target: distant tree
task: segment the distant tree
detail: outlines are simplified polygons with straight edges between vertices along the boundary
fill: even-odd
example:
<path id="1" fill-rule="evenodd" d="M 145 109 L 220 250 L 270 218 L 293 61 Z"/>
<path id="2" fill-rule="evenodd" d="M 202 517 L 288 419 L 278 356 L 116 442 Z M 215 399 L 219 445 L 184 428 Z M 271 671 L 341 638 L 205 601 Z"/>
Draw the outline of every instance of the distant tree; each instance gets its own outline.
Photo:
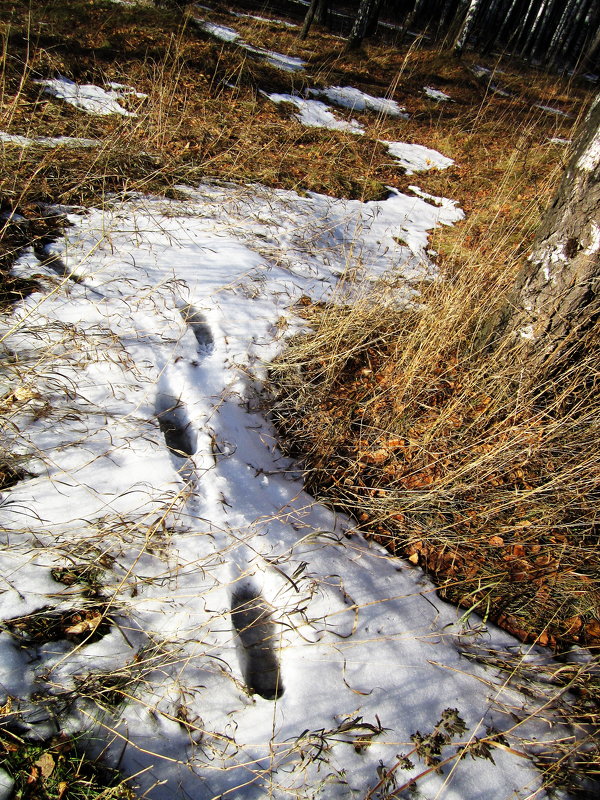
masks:
<path id="1" fill-rule="evenodd" d="M 360 47 L 364 38 L 368 35 L 373 32 L 376 27 L 381 4 L 381 0 L 360 0 L 354 23 L 346 43 L 346 48 L 349 50 L 356 49 Z"/>
<path id="2" fill-rule="evenodd" d="M 453 51 L 456 55 L 460 55 L 474 25 L 476 16 L 481 4 L 481 0 L 470 0 L 468 7 L 465 12 L 464 17 L 456 36 L 452 47 Z M 459 8 L 459 14 L 463 10 Z"/>
<path id="3" fill-rule="evenodd" d="M 306 13 L 299 37 L 303 41 L 307 36 L 314 19 L 316 17 L 318 24 L 325 24 L 326 22 L 329 10 L 329 0 L 311 0 L 310 4 Z"/>

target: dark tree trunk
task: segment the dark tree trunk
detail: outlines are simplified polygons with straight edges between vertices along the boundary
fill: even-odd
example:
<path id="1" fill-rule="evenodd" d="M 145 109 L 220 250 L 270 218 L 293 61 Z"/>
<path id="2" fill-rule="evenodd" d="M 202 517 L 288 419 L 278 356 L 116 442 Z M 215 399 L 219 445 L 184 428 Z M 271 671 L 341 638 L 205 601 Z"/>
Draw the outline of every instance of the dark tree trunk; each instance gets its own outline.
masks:
<path id="1" fill-rule="evenodd" d="M 346 43 L 346 50 L 358 49 L 361 45 L 363 40 L 367 34 L 371 21 L 379 12 L 379 8 L 381 0 L 361 0 L 354 23 Z"/>
<path id="2" fill-rule="evenodd" d="M 529 261 L 520 274 L 508 303 L 491 329 L 493 334 L 507 333 L 516 344 L 533 370 L 548 375 L 555 375 L 579 356 L 591 342 L 598 342 L 600 271 L 600 93 L 592 105 L 576 139 L 572 155 L 554 200 L 544 217 Z"/>
<path id="3" fill-rule="evenodd" d="M 321 25 L 326 25 L 328 21 L 329 9 L 329 0 L 318 0 L 318 3 L 316 11 L 316 21 Z"/>
<path id="4" fill-rule="evenodd" d="M 319 2 L 319 0 L 312 0 L 305 16 L 302 28 L 299 34 L 299 38 L 302 40 L 306 39 L 314 18 Z"/>

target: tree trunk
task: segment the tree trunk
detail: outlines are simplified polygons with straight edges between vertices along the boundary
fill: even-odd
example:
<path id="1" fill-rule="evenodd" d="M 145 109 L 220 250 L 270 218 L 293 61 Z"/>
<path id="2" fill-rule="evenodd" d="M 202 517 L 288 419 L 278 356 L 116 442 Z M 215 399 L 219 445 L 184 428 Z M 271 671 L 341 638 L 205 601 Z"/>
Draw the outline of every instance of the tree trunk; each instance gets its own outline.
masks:
<path id="1" fill-rule="evenodd" d="M 505 332 L 519 347 L 531 368 L 547 375 L 555 375 L 580 356 L 591 341 L 598 342 L 600 271 L 600 94 L 598 94 L 588 113 L 576 139 L 572 155 L 554 200 L 544 217 L 528 264 L 522 269 L 508 303 L 499 316 L 494 334 Z"/>
<path id="2" fill-rule="evenodd" d="M 473 26 L 477 12 L 478 12 L 481 0 L 471 0 L 463 21 L 454 41 L 452 49 L 455 55 L 460 56 Z"/>
<path id="3" fill-rule="evenodd" d="M 349 50 L 357 49 L 361 46 L 362 42 L 365 37 L 370 20 L 374 14 L 378 11 L 380 0 L 361 0 L 354 23 L 346 43 L 346 49 Z"/>
<path id="4" fill-rule="evenodd" d="M 302 40 L 305 40 L 307 36 L 313 21 L 317 7 L 319 3 L 319 0 L 312 0 L 308 9 L 305 16 L 302 28 L 299 34 L 299 38 Z"/>
<path id="5" fill-rule="evenodd" d="M 316 21 L 321 25 L 325 26 L 328 22 L 329 8 L 329 0 L 318 0 L 318 3 L 316 11 Z"/>

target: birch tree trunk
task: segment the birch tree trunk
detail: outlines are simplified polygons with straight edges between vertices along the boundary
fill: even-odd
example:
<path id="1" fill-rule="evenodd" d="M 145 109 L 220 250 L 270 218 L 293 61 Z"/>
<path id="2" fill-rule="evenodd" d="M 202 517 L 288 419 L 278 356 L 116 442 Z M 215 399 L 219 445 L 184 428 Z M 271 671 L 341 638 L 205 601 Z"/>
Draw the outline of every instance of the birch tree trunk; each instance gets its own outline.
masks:
<path id="1" fill-rule="evenodd" d="M 346 43 L 346 49 L 351 50 L 359 48 L 366 34 L 370 19 L 378 10 L 380 0 L 361 0 L 354 23 Z"/>
<path id="2" fill-rule="evenodd" d="M 461 54 L 475 21 L 475 18 L 481 4 L 481 0 L 471 0 L 463 22 L 458 32 L 452 47 L 453 52 L 456 56 Z"/>
<path id="3" fill-rule="evenodd" d="M 506 332 L 517 343 L 531 367 L 546 374 L 555 374 L 581 355 L 582 350 L 592 341 L 599 342 L 598 326 L 600 313 L 599 291 L 600 287 L 600 95 L 598 93 L 578 134 L 572 155 L 554 200 L 544 217 L 529 263 L 523 268 L 507 305 L 500 316 L 497 332 Z"/>

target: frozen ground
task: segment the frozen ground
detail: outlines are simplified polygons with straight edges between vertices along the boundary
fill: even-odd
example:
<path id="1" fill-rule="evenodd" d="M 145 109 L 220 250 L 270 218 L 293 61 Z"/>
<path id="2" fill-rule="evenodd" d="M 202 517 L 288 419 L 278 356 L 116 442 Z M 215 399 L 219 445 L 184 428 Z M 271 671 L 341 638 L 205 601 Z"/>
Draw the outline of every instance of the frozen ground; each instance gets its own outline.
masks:
<path id="1" fill-rule="evenodd" d="M 474 637 L 485 647 L 521 649 L 510 636 L 478 622 L 466 632 L 455 610 L 439 600 L 423 573 L 362 539 L 348 519 L 336 516 L 305 493 L 296 465 L 281 455 L 255 389 L 268 361 L 281 349 L 284 336 L 302 328 L 291 307 L 300 297 L 352 299 L 378 277 L 396 288 L 398 302 L 414 293 L 411 283 L 436 274 L 425 253 L 429 230 L 463 216 L 452 201 L 391 191 L 387 201 L 363 203 L 261 188 L 206 184 L 177 201 L 138 196 L 103 210 L 71 211 L 66 236 L 40 253 L 26 252 L 15 267 L 19 275 L 46 274 L 44 290 L 25 299 L 4 326 L 4 344 L 13 354 L 13 410 L 3 436 L 12 450 L 28 454 L 31 475 L 3 497 L 0 613 L 10 624 L 0 636 L 0 680 L 5 696 L 19 697 L 23 731 L 51 735 L 57 713 L 67 730 L 88 732 L 152 798 L 365 798 L 401 754 L 412 750 L 411 734 L 430 733 L 447 708 L 457 708 L 468 728 L 455 741 L 472 742 L 491 725 L 541 739 L 549 735 L 543 722 L 515 724 L 515 709 L 527 717 L 536 703 L 502 686 L 502 678 L 460 655 Z M 418 781 L 422 798 L 541 798 L 540 777 L 530 762 L 499 743 L 491 760 L 457 760 Z M 37 612 L 40 617 L 85 607 L 88 615 L 51 641 L 27 641 L 9 620 Z M 93 563 L 100 573 L 100 598 L 84 600 L 80 583 L 59 584 L 57 570 Z M 394 774 L 399 784 L 427 767 L 413 755 L 414 769 Z M 108 693 L 117 684 L 123 695 Z"/>

